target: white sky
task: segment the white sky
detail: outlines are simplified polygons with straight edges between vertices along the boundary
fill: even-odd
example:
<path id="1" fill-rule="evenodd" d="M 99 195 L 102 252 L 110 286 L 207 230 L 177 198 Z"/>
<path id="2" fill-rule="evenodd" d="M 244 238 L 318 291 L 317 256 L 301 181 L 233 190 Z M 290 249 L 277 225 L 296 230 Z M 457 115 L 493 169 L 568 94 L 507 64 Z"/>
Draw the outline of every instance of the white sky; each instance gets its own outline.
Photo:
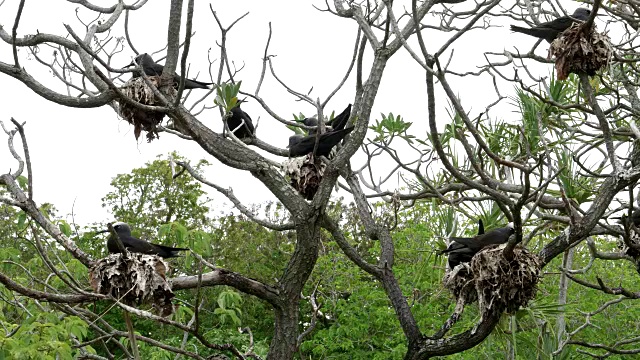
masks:
<path id="1" fill-rule="evenodd" d="M 118 118 L 110 107 L 91 109 L 70 109 L 42 99 L 17 80 L 0 73 L 1 120 L 8 126 L 10 117 L 25 123 L 34 172 L 35 199 L 37 203 L 51 202 L 65 215 L 73 210 L 79 224 L 111 219 L 99 200 L 110 190 L 109 182 L 116 174 L 125 173 L 173 150 L 195 162 L 204 157 L 212 163 L 206 172 L 207 179 L 225 187 L 232 186 L 236 195 L 246 203 L 258 203 L 273 199 L 263 185 L 247 173 L 230 169 L 213 159 L 196 145 L 167 134 L 148 144 L 143 138 L 136 144 L 131 125 Z M 292 88 L 305 93 L 313 86 L 312 97 L 325 98 L 342 79 L 351 60 L 357 27 L 354 21 L 316 10 L 312 5 L 323 6 L 324 1 L 270 0 L 212 2 L 224 27 L 249 10 L 249 15 L 235 25 L 228 35 L 229 59 L 246 66 L 235 79 L 244 81 L 242 90 L 253 93 L 261 71 L 263 54 L 268 32 L 268 22 L 272 23 L 273 33 L 269 53 L 276 56 L 273 60 L 278 76 Z M 383 113 L 401 114 L 407 121 L 414 122 L 412 134 L 426 138 L 426 89 L 424 85 L 424 71 L 401 49 L 389 62 L 372 113 L 371 124 Z M 505 26 L 488 30 L 474 30 L 457 41 L 451 68 L 457 71 L 476 71 L 476 67 L 484 64 L 482 52 L 520 49 L 526 53 L 536 40 L 521 34 L 512 34 Z M 63 24 L 69 24 L 81 37 L 85 27 L 76 19 L 76 5 L 60 1 L 27 1 L 18 30 L 18 36 L 39 32 L 66 35 Z M 134 45 L 139 51 L 152 53 L 162 48 L 166 42 L 169 0 L 153 0 L 130 16 L 130 32 Z M 195 35 L 189 53 L 192 77 L 199 70 L 198 80 L 208 81 L 206 65 L 207 50 L 212 49 L 212 58 L 218 59 L 220 32 L 206 2 L 196 1 L 194 24 Z M 455 90 L 463 99 L 463 103 L 474 117 L 496 98 L 490 77 L 450 79 Z M 260 94 L 277 113 L 289 119 L 292 113 L 312 114 L 314 109 L 287 93 L 268 72 Z M 257 137 L 284 149 L 291 132 L 267 114 L 254 100 L 242 106 L 255 121 L 260 118 Z M 27 57 L 27 50 L 19 51 L 22 66 L 41 81 L 64 93 L 65 89 L 36 61 Z M 353 102 L 355 78 L 354 72 L 343 88 L 332 98 L 324 113 L 341 112 L 347 104 Z M 18 2 L 13 0 L 0 7 L 0 25 L 11 32 Z M 5 135 L 0 132 L 0 173 L 17 166 L 6 147 Z M 199 120 L 219 132 L 223 126 L 217 110 L 200 114 Z M 519 118 L 505 100 L 498 115 L 494 110 L 491 115 L 514 121 Z M 449 103 L 439 94 L 438 120 L 441 126 L 451 121 L 445 111 Z M 446 38 L 432 31 L 424 33 L 431 50 L 438 48 Z M 127 65 L 135 54 L 126 48 L 111 64 L 115 67 Z M 11 47 L 0 42 L 0 62 L 13 63 Z M 123 34 L 124 14 L 113 28 L 117 37 Z M 212 191 L 220 210 L 230 208 L 220 205 L 227 199 Z M 539 67 L 541 76 L 549 75 L 550 66 Z M 571 12 L 579 4 L 566 1 L 566 8 Z M 536 53 L 545 57 L 547 45 L 543 44 Z M 81 19 L 90 19 L 87 10 L 80 8 Z M 116 1 L 93 1 L 98 5 L 109 6 Z M 502 94 L 513 94 L 513 85 L 507 85 Z M 201 89 L 190 95 L 194 100 L 205 93 Z M 458 9 L 471 9 L 473 4 L 453 5 Z M 388 184 L 392 191 L 398 182 L 394 181 Z M 217 72 L 217 61 L 211 71 Z"/>

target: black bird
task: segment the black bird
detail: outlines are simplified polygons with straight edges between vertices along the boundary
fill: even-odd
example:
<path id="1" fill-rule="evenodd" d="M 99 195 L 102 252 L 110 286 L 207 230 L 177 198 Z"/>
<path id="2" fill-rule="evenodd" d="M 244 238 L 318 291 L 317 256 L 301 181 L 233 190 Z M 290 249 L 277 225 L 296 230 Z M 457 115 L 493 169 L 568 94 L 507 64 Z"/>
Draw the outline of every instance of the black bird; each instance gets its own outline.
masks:
<path id="1" fill-rule="evenodd" d="M 315 155 L 328 157 L 333 147 L 334 147 L 349 133 L 355 128 L 350 126 L 349 128 L 326 132 L 320 135 L 318 147 Z M 317 135 L 313 135 L 303 136 L 299 134 L 289 137 L 289 157 L 295 157 L 304 156 L 313 152 Z"/>
<path id="2" fill-rule="evenodd" d="M 636 250 L 636 246 L 640 246 L 640 233 L 637 232 L 640 227 L 640 208 L 634 206 L 630 219 L 627 215 L 627 211 L 620 217 L 612 217 L 618 220 L 616 221 L 626 227 L 633 224 L 635 228 L 631 228 L 629 232 L 629 240 L 632 244 L 637 245 L 629 248 L 623 239 L 618 239 L 617 245 L 620 250 L 626 254 L 634 258 L 640 258 L 640 251 Z M 636 262 L 636 265 L 640 272 L 640 263 Z"/>
<path id="3" fill-rule="evenodd" d="M 129 65 L 125 66 L 128 67 L 141 65 L 144 71 L 147 76 L 161 76 L 161 75 L 165 66 L 155 63 L 151 56 L 146 53 L 137 56 Z M 185 78 L 185 89 L 194 89 L 198 88 L 203 89 L 209 89 L 208 85 L 211 85 L 212 83 L 203 82 L 195 80 Z M 174 73 L 174 87 L 178 88 L 180 80 L 180 76 Z M 134 71 L 133 78 L 141 76 L 139 72 Z"/>
<path id="4" fill-rule="evenodd" d="M 439 254 L 448 254 L 448 262 L 451 269 L 463 262 L 467 262 L 471 261 L 472 257 L 486 246 L 496 244 L 502 244 L 507 242 L 509 238 L 515 231 L 513 223 L 509 223 L 506 227 L 494 229 L 484 234 L 484 227 L 481 221 L 479 221 L 479 234 L 472 238 L 450 237 L 451 242 L 446 250 L 441 251 Z"/>
<path id="5" fill-rule="evenodd" d="M 308 130 L 308 135 L 315 135 L 317 132 L 318 121 L 316 117 L 312 117 L 310 118 L 306 118 L 302 121 L 304 125 L 312 127 L 315 127 L 313 128 Z"/>
<path id="6" fill-rule="evenodd" d="M 563 16 L 548 22 L 542 23 L 531 28 L 525 28 L 511 24 L 511 31 L 518 32 L 544 39 L 550 43 L 571 26 L 576 20 L 585 21 L 589 18 L 591 11 L 585 8 L 577 8 L 571 16 Z"/>
<path id="7" fill-rule="evenodd" d="M 639 228 L 640 228 L 640 208 L 638 207 L 634 207 L 630 218 L 633 225 Z M 623 224 L 624 226 L 624 224 L 628 218 L 627 216 L 627 212 L 625 210 L 625 212 L 622 216 L 618 217 L 612 217 L 612 219 L 616 219 L 618 223 Z"/>
<path id="8" fill-rule="evenodd" d="M 112 225 L 126 249 L 131 252 L 152 255 L 157 255 L 163 258 L 171 258 L 180 256 L 178 252 L 190 250 L 186 248 L 178 248 L 155 244 L 142 240 L 136 238 L 131 235 L 131 230 L 128 224 L 122 222 L 118 222 Z M 110 254 L 120 253 L 114 236 L 112 233 L 107 240 L 107 248 Z M 109 232 L 109 230 L 104 230 L 97 233 L 102 233 Z"/>
<path id="9" fill-rule="evenodd" d="M 334 131 L 344 129 L 347 123 L 350 116 L 352 104 L 349 104 L 342 113 L 334 117 L 327 125 L 331 127 L 330 130 Z M 317 128 L 318 122 L 317 118 L 314 117 L 310 118 L 305 118 L 302 123 L 307 126 L 317 127 L 309 130 L 308 133 L 309 135 L 313 135 L 317 133 Z"/>
<path id="10" fill-rule="evenodd" d="M 240 108 L 239 102 L 235 107 L 231 109 L 232 115 L 227 118 L 227 124 L 230 131 L 233 132 L 236 137 L 240 139 L 253 137 L 255 132 L 255 128 L 249 115 Z"/>
<path id="11" fill-rule="evenodd" d="M 484 225 L 482 219 L 479 219 L 478 222 L 478 235 L 480 235 L 484 234 Z"/>
<path id="12" fill-rule="evenodd" d="M 332 128 L 333 131 L 344 129 L 350 117 L 352 104 L 348 104 L 348 105 L 343 112 L 336 116 L 329 124 Z"/>

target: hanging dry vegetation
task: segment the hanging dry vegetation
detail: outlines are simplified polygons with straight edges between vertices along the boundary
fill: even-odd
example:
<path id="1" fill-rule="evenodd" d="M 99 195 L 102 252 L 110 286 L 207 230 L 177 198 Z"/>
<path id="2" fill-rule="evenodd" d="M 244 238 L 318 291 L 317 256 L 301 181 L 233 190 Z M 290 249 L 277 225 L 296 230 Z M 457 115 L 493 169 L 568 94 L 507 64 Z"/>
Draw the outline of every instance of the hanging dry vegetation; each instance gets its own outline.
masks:
<path id="1" fill-rule="evenodd" d="M 327 165 L 319 161 L 316 163 L 311 155 L 308 155 L 304 157 L 293 158 L 285 160 L 282 165 L 282 168 L 285 173 L 291 180 L 291 186 L 295 188 L 300 194 L 304 196 L 306 200 L 312 200 L 318 189 Z"/>
<path id="2" fill-rule="evenodd" d="M 609 37 L 605 34 L 598 33 L 593 25 L 588 32 L 583 31 L 584 24 L 574 23 L 571 28 L 565 31 L 551 43 L 549 50 L 549 58 L 555 57 L 555 64 L 558 80 L 565 80 L 570 73 L 576 73 L 583 72 L 591 76 L 595 75 L 597 71 L 608 64 L 613 54 L 613 48 Z"/>
<path id="3" fill-rule="evenodd" d="M 491 310 L 498 311 L 514 312 L 522 306 L 526 306 L 529 301 L 535 297 L 539 275 L 540 267 L 537 256 L 531 253 L 526 249 L 518 247 L 514 249 L 513 259 L 509 261 L 502 255 L 505 245 L 486 247 L 476 254 L 469 263 L 463 263 L 444 276 L 445 287 L 457 298 L 463 297 L 465 303 L 472 303 L 479 299 L 479 307 L 483 313 Z"/>
<path id="4" fill-rule="evenodd" d="M 119 113 L 121 117 L 134 126 L 134 134 L 137 141 L 143 129 L 146 133 L 147 141 L 149 142 L 158 137 L 157 125 L 161 123 L 165 115 L 163 112 L 155 111 L 146 111 L 124 102 L 119 102 Z M 126 82 L 121 89 L 124 95 L 131 99 L 144 105 L 157 106 L 161 105 L 159 99 L 157 99 L 151 87 L 150 88 L 142 77 L 135 77 Z M 148 79 L 156 87 L 160 87 L 160 77 L 156 76 L 149 76 Z M 171 88 L 174 92 L 176 90 Z"/>
<path id="5" fill-rule="evenodd" d="M 90 277 L 91 285 L 95 292 L 115 297 L 125 304 L 134 305 L 151 304 L 156 311 L 162 316 L 167 316 L 173 313 L 173 306 L 171 300 L 174 296 L 165 274 L 169 268 L 167 263 L 159 256 L 130 253 L 125 256 L 121 254 L 111 254 L 104 258 L 97 261 L 96 265 L 90 270 Z"/>

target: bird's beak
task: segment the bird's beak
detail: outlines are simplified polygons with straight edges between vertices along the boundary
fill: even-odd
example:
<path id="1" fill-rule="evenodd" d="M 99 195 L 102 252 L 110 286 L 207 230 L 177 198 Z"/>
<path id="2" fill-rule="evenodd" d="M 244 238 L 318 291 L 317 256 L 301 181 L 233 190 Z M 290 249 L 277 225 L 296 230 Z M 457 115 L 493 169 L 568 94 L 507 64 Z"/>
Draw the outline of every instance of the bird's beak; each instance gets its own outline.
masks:
<path id="1" fill-rule="evenodd" d="M 609 218 L 615 220 L 619 223 L 623 223 L 623 218 L 626 218 L 626 216 L 620 216 L 618 217 L 611 217 Z"/>
<path id="2" fill-rule="evenodd" d="M 96 235 L 99 234 L 106 233 L 110 231 L 109 229 L 105 229 L 105 230 L 98 231 L 95 233 Z"/>
<path id="3" fill-rule="evenodd" d="M 124 68 L 135 67 L 138 65 L 134 62 L 136 61 L 132 61 L 131 63 L 123 67 Z"/>

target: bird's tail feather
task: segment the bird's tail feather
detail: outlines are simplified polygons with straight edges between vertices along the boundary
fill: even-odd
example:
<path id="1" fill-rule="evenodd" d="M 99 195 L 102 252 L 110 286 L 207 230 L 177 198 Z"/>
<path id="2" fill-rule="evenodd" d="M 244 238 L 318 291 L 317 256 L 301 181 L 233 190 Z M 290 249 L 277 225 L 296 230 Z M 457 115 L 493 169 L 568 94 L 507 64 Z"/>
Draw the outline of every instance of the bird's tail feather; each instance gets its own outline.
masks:
<path id="1" fill-rule="evenodd" d="M 510 30 L 514 32 L 518 32 L 523 33 L 529 35 L 536 36 L 537 33 L 533 30 L 529 28 L 526 28 L 514 25 L 510 25 Z"/>
<path id="2" fill-rule="evenodd" d="M 157 244 L 152 244 L 166 251 L 172 252 L 177 251 L 184 251 L 191 250 L 188 248 L 181 248 L 173 247 Z"/>

